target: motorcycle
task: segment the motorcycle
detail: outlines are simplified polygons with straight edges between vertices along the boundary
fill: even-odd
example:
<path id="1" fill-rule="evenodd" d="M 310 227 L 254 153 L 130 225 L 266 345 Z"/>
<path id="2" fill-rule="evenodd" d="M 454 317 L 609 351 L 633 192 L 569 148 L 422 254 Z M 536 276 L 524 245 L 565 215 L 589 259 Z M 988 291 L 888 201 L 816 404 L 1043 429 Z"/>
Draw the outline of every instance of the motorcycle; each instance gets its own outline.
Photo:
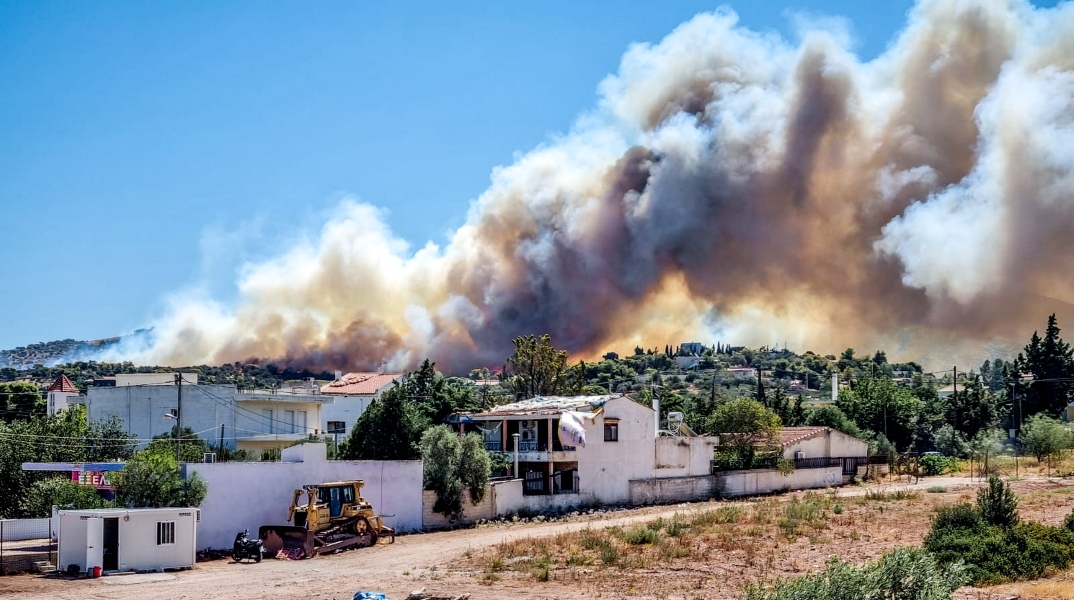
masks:
<path id="1" fill-rule="evenodd" d="M 239 562 L 245 558 L 253 559 L 256 562 L 261 562 L 264 552 L 263 542 L 259 539 L 249 539 L 249 530 L 244 530 L 236 535 L 233 547 L 232 557 L 235 562 Z"/>

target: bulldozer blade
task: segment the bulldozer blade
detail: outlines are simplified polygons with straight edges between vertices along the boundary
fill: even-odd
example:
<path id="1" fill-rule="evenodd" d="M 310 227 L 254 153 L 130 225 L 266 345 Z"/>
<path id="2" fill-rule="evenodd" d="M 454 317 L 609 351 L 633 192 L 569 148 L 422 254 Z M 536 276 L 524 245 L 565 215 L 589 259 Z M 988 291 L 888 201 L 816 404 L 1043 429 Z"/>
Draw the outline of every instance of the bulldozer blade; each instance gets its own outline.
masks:
<path id="1" fill-rule="evenodd" d="M 383 539 L 386 536 L 390 537 L 389 543 L 394 543 L 395 539 L 395 531 L 392 527 L 382 526 L 379 532 L 379 537 Z"/>
<path id="2" fill-rule="evenodd" d="M 287 557 L 295 559 L 313 557 L 317 552 L 315 535 L 304 528 L 287 525 L 266 525 L 259 528 L 259 537 L 263 542 L 266 556 L 276 557 L 282 551 Z"/>

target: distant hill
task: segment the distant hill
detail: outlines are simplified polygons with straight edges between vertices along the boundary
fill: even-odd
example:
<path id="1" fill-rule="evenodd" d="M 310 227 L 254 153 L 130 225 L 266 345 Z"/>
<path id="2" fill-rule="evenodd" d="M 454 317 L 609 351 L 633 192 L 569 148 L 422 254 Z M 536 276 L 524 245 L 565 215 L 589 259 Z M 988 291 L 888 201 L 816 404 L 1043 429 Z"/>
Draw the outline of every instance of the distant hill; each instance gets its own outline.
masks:
<path id="1" fill-rule="evenodd" d="M 17 369 L 29 369 L 38 364 L 49 366 L 62 362 L 68 362 L 83 357 L 90 356 L 104 348 L 120 341 L 120 336 L 102 339 L 86 341 L 70 339 L 59 340 L 32 344 L 9 350 L 0 350 L 0 367 L 9 367 Z"/>

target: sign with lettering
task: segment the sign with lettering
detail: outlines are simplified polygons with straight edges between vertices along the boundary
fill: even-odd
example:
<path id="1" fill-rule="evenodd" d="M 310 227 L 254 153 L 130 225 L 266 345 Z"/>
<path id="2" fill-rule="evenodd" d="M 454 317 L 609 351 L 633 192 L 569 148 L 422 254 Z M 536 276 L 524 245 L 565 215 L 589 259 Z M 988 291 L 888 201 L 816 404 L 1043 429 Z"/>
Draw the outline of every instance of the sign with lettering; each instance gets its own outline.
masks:
<path id="1" fill-rule="evenodd" d="M 79 485 L 92 486 L 98 489 L 115 489 L 109 480 L 109 476 L 111 472 L 105 471 L 72 471 L 72 482 Z"/>

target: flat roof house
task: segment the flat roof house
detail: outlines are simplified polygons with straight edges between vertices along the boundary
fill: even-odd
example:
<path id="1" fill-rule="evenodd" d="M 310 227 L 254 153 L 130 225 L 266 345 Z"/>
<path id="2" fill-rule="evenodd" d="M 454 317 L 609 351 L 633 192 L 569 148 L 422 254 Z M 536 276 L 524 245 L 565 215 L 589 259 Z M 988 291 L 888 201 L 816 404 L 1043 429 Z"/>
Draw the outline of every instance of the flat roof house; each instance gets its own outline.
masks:
<path id="1" fill-rule="evenodd" d="M 332 402 L 334 398 L 300 388 L 272 390 L 238 390 L 235 385 L 210 385 L 191 383 L 184 373 L 181 394 L 182 426 L 190 429 L 213 446 L 220 444 L 229 449 L 244 449 L 254 452 L 285 447 L 310 435 L 323 433 L 321 426 L 321 407 Z M 169 434 L 177 423 L 176 415 L 180 409 L 180 388 L 173 379 L 146 384 L 134 384 L 89 388 L 85 399 L 90 420 L 103 420 L 116 416 L 128 433 L 142 441 L 163 434 Z"/>
<path id="2" fill-rule="evenodd" d="M 708 482 L 683 482 L 677 486 L 661 486 L 662 491 L 653 493 L 653 480 L 667 482 L 698 477 L 708 479 L 713 450 L 718 441 L 716 437 L 691 435 L 685 428 L 676 427 L 674 432 L 657 430 L 657 412 L 622 395 L 569 397 L 541 397 L 495 407 L 487 412 L 454 415 L 450 420 L 464 432 L 480 432 L 489 451 L 506 451 L 515 456 L 514 435 L 518 435 L 516 478 L 522 479 L 525 507 L 535 510 L 559 509 L 574 505 L 666 502 L 709 497 L 711 486 Z M 585 447 L 562 445 L 558 433 L 561 417 L 565 412 L 580 413 L 585 431 Z"/>

